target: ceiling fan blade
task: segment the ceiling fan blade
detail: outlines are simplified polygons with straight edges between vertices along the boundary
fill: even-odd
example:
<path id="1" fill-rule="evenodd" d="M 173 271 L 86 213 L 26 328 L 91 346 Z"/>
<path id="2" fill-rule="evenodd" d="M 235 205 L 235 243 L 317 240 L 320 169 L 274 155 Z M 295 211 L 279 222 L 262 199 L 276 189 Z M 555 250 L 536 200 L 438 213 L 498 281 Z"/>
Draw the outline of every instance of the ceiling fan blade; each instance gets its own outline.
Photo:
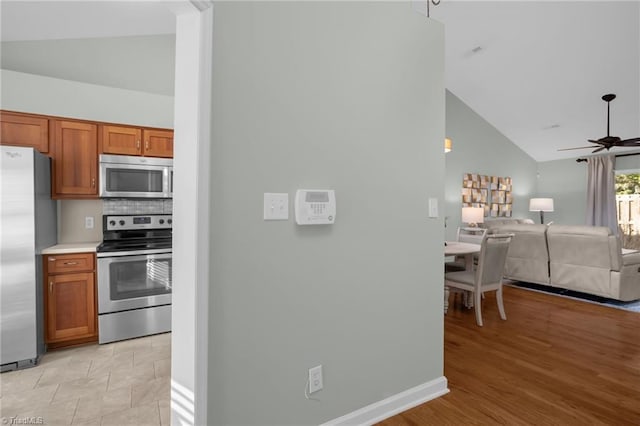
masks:
<path id="1" fill-rule="evenodd" d="M 632 138 L 620 141 L 615 145 L 622 146 L 636 146 L 640 145 L 640 137 L 636 137 L 638 138 Z"/>
<path id="2" fill-rule="evenodd" d="M 588 142 L 599 144 L 602 144 L 601 140 L 590 140 L 589 138 Z"/>
<path id="3" fill-rule="evenodd" d="M 567 148 L 563 149 L 559 149 L 556 151 L 566 151 L 570 150 L 585 149 L 590 149 L 594 147 L 592 146 L 585 146 L 583 147 Z"/>
<path id="4" fill-rule="evenodd" d="M 593 151 L 592 152 L 592 153 L 596 153 L 601 151 L 605 149 L 607 147 L 603 146 L 599 148 L 598 148 Z"/>

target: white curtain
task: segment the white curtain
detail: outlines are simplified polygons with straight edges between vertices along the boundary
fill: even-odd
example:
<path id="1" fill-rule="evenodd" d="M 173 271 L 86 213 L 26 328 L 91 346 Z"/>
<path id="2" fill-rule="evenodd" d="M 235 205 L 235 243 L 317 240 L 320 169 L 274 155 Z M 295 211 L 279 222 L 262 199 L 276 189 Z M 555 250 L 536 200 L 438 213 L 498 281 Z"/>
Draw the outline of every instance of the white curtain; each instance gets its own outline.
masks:
<path id="1" fill-rule="evenodd" d="M 615 181 L 615 155 L 588 157 L 587 199 L 587 225 L 598 226 L 606 226 L 610 227 L 616 236 L 618 233 L 618 228 L 616 208 Z"/>

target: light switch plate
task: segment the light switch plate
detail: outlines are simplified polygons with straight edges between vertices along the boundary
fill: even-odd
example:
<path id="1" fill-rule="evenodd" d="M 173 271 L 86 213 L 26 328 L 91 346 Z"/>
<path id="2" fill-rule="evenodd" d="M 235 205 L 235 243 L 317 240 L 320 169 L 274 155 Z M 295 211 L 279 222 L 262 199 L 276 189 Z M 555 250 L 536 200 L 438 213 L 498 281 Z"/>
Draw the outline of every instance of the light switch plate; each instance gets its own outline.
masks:
<path id="1" fill-rule="evenodd" d="M 264 193 L 264 205 L 263 216 L 264 220 L 289 220 L 289 206 L 288 193 Z"/>
<path id="2" fill-rule="evenodd" d="M 429 198 L 428 203 L 428 210 L 429 218 L 437 218 L 438 216 L 438 199 L 436 198 Z"/>
<path id="3" fill-rule="evenodd" d="M 316 392 L 323 389 L 323 380 L 322 365 L 319 365 L 310 369 L 309 370 L 309 394 Z"/>

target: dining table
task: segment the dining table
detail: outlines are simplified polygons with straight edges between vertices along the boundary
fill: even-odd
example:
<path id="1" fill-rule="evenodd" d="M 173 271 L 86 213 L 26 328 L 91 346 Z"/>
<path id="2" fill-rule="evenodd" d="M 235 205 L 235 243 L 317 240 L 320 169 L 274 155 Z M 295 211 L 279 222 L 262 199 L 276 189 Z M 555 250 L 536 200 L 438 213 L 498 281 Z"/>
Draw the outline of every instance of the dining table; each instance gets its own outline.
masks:
<path id="1" fill-rule="evenodd" d="M 452 241 L 445 241 L 444 254 L 445 257 L 454 256 L 465 256 L 465 269 L 468 270 L 473 267 L 473 255 L 479 253 L 481 248 L 480 244 Z"/>
<path id="2" fill-rule="evenodd" d="M 445 257 L 456 256 L 464 256 L 465 260 L 465 270 L 472 270 L 474 262 L 474 255 L 480 253 L 481 245 L 479 244 L 470 243 L 454 241 L 445 241 L 444 254 Z M 449 298 L 450 292 L 449 288 L 445 284 L 444 291 L 444 314 L 448 312 Z"/>

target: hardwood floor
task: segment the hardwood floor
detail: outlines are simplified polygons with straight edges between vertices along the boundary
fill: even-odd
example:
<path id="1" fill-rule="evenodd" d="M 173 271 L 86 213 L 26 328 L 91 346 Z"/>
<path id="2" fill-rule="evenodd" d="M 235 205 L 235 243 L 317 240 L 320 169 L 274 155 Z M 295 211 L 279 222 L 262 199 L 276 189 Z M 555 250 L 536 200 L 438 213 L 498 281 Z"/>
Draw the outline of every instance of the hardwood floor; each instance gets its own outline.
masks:
<path id="1" fill-rule="evenodd" d="M 459 294 L 455 302 L 452 295 L 450 308 L 445 320 L 444 350 L 445 354 L 445 375 L 449 382 L 449 394 L 381 422 L 381 426 L 402 425 L 454 425 L 483 424 L 588 425 L 599 424 L 622 425 L 640 425 L 640 314 L 506 286 L 503 297 L 508 321 L 499 320 L 494 292 L 487 295 L 483 305 L 484 328 L 475 325 L 474 311 L 463 308 Z"/>

